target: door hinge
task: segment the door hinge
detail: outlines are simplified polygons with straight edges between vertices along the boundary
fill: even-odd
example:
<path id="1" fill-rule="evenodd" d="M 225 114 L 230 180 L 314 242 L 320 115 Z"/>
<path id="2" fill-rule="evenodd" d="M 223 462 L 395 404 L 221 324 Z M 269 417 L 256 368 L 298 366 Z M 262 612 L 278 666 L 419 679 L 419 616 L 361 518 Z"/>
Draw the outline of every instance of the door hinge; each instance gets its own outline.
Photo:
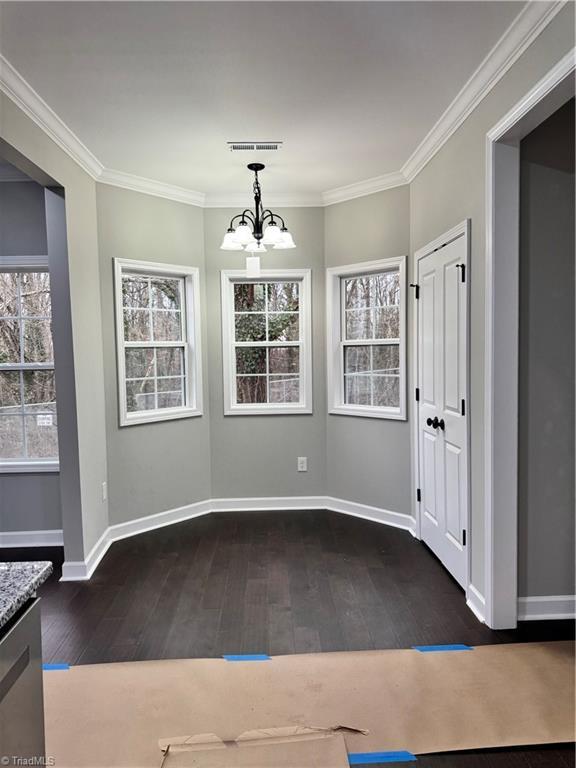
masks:
<path id="1" fill-rule="evenodd" d="M 415 400 L 418 401 L 420 400 L 420 389 L 417 387 L 416 386 L 415 393 Z"/>
<path id="2" fill-rule="evenodd" d="M 456 264 L 456 268 L 460 268 L 461 270 L 461 282 L 464 283 L 465 281 L 466 269 L 466 265 L 464 264 Z"/>
<path id="3" fill-rule="evenodd" d="M 419 299 L 420 295 L 420 288 L 419 284 L 410 283 L 409 285 L 415 289 L 415 299 Z"/>
<path id="4" fill-rule="evenodd" d="M 418 488 L 416 490 L 416 496 L 417 502 L 421 502 L 421 490 L 422 489 Z"/>
<path id="5" fill-rule="evenodd" d="M 462 545 L 465 546 L 466 546 L 466 531 L 464 528 L 462 531 Z"/>
<path id="6" fill-rule="evenodd" d="M 461 401 L 461 415 L 464 416 L 466 411 L 465 410 L 465 401 L 463 398 Z"/>

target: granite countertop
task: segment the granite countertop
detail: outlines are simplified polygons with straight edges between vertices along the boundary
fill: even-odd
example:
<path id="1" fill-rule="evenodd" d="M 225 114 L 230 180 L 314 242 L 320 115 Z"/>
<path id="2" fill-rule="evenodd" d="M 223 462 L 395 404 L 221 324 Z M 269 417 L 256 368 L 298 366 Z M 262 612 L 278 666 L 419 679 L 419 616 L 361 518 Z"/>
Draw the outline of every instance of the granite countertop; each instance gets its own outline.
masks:
<path id="1" fill-rule="evenodd" d="M 48 561 L 34 561 L 30 562 L 0 562 L 0 628 L 34 595 L 36 590 L 48 577 L 52 571 L 52 563 Z"/>

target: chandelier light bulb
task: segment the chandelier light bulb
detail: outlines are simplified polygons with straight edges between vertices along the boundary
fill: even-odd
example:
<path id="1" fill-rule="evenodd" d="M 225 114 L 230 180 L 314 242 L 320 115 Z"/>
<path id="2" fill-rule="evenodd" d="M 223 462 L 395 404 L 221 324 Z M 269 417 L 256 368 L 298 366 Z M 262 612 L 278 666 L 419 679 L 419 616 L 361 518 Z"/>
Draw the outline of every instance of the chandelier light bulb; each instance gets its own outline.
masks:
<path id="1" fill-rule="evenodd" d="M 243 246 L 236 240 L 234 229 L 229 228 L 224 236 L 222 243 L 220 247 L 223 250 L 230 250 L 232 251 L 243 250 Z"/>
<path id="2" fill-rule="evenodd" d="M 259 243 L 254 239 L 253 241 L 247 244 L 245 248 L 246 251 L 252 253 L 265 253 L 267 250 L 265 246 L 261 243 Z"/>
<path id="3" fill-rule="evenodd" d="M 291 234 L 287 228 L 282 228 L 281 233 L 281 239 L 278 243 L 274 245 L 274 249 L 282 250 L 285 249 L 291 249 L 296 248 L 296 245 Z"/>
<path id="4" fill-rule="evenodd" d="M 242 244 L 240 245 L 245 245 L 249 243 L 254 239 L 254 235 L 252 229 L 249 225 L 244 222 L 239 224 L 235 231 L 235 238 L 236 242 Z"/>
<path id="5" fill-rule="evenodd" d="M 279 226 L 275 224 L 269 224 L 266 228 L 264 232 L 264 236 L 262 242 L 267 245 L 275 245 L 279 243 L 282 238 L 282 233 Z"/>

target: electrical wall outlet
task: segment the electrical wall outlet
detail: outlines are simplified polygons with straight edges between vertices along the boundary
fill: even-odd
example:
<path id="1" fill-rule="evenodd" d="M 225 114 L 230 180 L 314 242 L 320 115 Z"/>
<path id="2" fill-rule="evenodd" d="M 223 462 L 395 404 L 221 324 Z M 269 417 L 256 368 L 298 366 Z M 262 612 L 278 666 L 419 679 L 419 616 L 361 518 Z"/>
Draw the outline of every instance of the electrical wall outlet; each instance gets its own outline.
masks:
<path id="1" fill-rule="evenodd" d="M 307 467 L 307 457 L 298 457 L 297 462 L 297 471 L 300 472 L 306 472 L 308 468 Z"/>
<path id="2" fill-rule="evenodd" d="M 105 481 L 103 482 L 102 483 L 102 502 L 105 502 L 107 499 L 107 482 Z"/>

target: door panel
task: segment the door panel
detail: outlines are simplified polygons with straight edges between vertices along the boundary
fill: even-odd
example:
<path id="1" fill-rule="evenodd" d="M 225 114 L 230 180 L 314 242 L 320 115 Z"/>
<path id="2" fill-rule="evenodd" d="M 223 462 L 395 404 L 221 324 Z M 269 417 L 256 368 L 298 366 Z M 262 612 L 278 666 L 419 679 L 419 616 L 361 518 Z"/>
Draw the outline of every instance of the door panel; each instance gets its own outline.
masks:
<path id="1" fill-rule="evenodd" d="M 421 396 L 417 406 L 418 418 L 418 445 L 421 491 L 421 537 L 463 587 L 467 585 L 467 554 L 463 544 L 468 516 L 468 467 L 467 426 L 462 404 L 466 397 L 467 290 L 462 275 L 467 258 L 467 237 L 463 235 L 455 240 L 418 260 L 417 281 L 420 287 L 420 297 L 418 302 L 417 375 Z"/>
<path id="2" fill-rule="evenodd" d="M 422 364 L 421 388 L 423 401 L 435 406 L 435 365 L 437 358 L 435 351 L 435 345 L 436 335 L 434 331 L 435 323 L 435 275 L 433 271 L 422 277 L 421 290 L 422 300 L 422 313 L 421 332 L 424 338 Z"/>
<path id="3" fill-rule="evenodd" d="M 460 470 L 461 458 L 461 451 L 459 447 L 445 441 L 445 453 L 444 460 L 445 464 L 446 512 L 446 532 L 455 542 L 460 542 L 462 527 L 463 529 L 462 513 L 460 501 L 460 492 L 461 474 Z"/>
<path id="4" fill-rule="evenodd" d="M 423 432 L 423 457 L 424 479 L 424 493 L 423 498 L 425 514 L 437 525 L 437 464 L 436 460 L 437 442 L 436 436 L 428 432 Z"/>
<path id="5" fill-rule="evenodd" d="M 444 265 L 444 310 L 443 314 L 444 320 L 444 355 L 443 364 L 444 386 L 444 409 L 457 412 L 460 408 L 459 398 L 461 389 L 460 384 L 459 356 L 460 352 L 459 337 L 460 325 L 459 321 L 460 313 L 460 300 L 461 290 L 460 274 L 454 263 Z"/>

